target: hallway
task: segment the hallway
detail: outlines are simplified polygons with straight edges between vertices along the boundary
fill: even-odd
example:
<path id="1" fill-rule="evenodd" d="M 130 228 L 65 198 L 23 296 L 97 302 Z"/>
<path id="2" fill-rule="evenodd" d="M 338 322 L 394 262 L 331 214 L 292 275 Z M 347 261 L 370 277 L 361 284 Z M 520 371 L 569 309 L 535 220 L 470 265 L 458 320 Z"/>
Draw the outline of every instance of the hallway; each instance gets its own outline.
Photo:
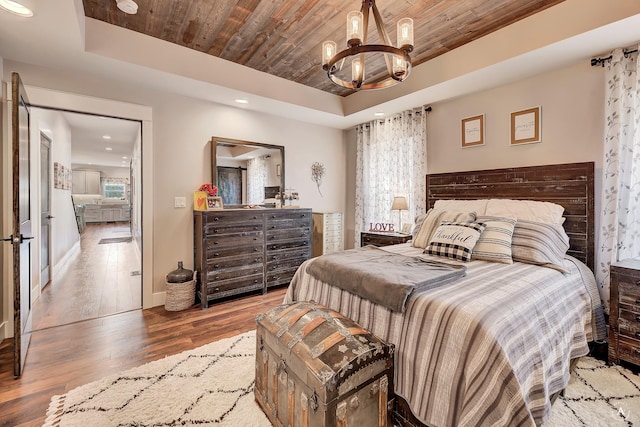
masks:
<path id="1" fill-rule="evenodd" d="M 57 274 L 43 290 L 41 295 L 33 305 L 32 310 L 34 331 L 142 308 L 141 270 L 139 258 L 135 251 L 133 242 L 100 243 L 101 239 L 127 238 L 131 236 L 128 222 L 108 223 L 89 224 L 81 235 L 80 249 L 69 261 L 62 271 Z"/>

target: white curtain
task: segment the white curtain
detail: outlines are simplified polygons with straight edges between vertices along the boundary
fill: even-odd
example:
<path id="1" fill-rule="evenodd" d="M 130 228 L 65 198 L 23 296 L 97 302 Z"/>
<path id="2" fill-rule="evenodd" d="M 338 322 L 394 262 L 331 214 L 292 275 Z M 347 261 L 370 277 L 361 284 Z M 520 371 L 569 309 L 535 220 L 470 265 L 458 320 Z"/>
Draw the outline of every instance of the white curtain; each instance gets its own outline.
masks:
<path id="1" fill-rule="evenodd" d="M 425 191 L 426 159 L 426 109 L 422 108 L 406 111 L 383 120 L 378 120 L 357 126 L 357 158 L 355 214 L 355 242 L 358 247 L 360 240 L 360 232 L 369 230 L 371 223 L 387 223 L 396 224 L 407 222 L 412 223 L 416 215 L 425 211 L 426 198 Z M 402 220 L 398 220 L 398 211 L 390 211 L 394 196 L 405 196 L 409 206 L 409 212 L 402 212 Z"/>
<path id="2" fill-rule="evenodd" d="M 602 169 L 603 176 L 601 200 L 601 214 L 598 235 L 597 261 L 596 276 L 607 313 L 609 308 L 609 265 L 623 259 L 640 257 L 640 81 L 638 53 L 624 55 L 624 49 L 616 49 L 606 67 L 605 126 L 604 152 Z"/>
<path id="3" fill-rule="evenodd" d="M 262 204 L 265 198 L 264 189 L 268 182 L 268 169 L 267 160 L 263 158 L 254 158 L 247 161 L 247 204 Z"/>

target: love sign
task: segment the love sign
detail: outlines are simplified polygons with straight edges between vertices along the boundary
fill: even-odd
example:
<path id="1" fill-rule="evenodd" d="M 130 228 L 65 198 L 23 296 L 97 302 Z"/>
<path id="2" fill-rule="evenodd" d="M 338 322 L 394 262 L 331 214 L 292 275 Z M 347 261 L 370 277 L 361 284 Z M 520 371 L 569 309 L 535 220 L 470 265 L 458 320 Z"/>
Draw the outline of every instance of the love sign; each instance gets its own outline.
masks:
<path id="1" fill-rule="evenodd" d="M 369 231 L 372 232 L 387 232 L 391 233 L 395 232 L 394 225 L 395 224 L 389 223 L 370 223 L 370 226 Z"/>

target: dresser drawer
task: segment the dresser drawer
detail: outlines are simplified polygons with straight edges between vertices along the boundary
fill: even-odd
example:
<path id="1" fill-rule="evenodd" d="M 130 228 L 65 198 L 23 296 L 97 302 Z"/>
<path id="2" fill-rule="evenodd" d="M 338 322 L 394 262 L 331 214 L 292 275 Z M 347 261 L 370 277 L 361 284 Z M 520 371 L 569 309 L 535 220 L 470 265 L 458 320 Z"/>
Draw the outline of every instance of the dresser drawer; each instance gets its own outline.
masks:
<path id="1" fill-rule="evenodd" d="M 306 247 L 310 247 L 310 239 L 297 239 L 295 240 L 278 242 L 276 243 L 267 243 L 267 251 L 274 251 L 303 248 Z"/>
<path id="2" fill-rule="evenodd" d="M 273 242 L 282 240 L 297 239 L 307 239 L 311 237 L 311 231 L 309 227 L 303 227 L 299 228 L 295 228 L 275 230 L 267 230 L 266 235 L 266 243 Z"/>
<path id="3" fill-rule="evenodd" d="M 309 220 L 311 217 L 311 212 L 306 210 L 285 210 L 287 209 L 281 211 L 268 213 L 266 216 L 266 220 L 267 224 L 274 221 L 284 221 L 300 219 L 304 219 Z"/>
<path id="4" fill-rule="evenodd" d="M 288 250 L 282 250 L 272 251 L 268 252 L 267 257 L 267 262 L 269 263 L 278 261 L 282 261 L 291 258 L 308 258 L 309 254 L 309 247 L 302 247 Z"/>
<path id="5" fill-rule="evenodd" d="M 632 339 L 624 336 L 620 336 L 618 344 L 618 354 L 619 358 L 624 359 L 633 363 L 640 365 L 640 340 Z"/>
<path id="6" fill-rule="evenodd" d="M 238 224 L 238 223 L 247 225 L 262 224 L 263 218 L 261 214 L 244 211 L 217 211 L 215 212 L 204 212 L 202 213 L 205 229 L 209 226 L 219 224 Z"/>
<path id="7" fill-rule="evenodd" d="M 208 270 L 213 272 L 245 266 L 250 267 L 263 267 L 263 254 L 256 252 L 252 254 L 233 257 L 222 257 L 209 259 L 207 263 Z"/>
<path id="8" fill-rule="evenodd" d="M 222 281 L 243 277 L 249 277 L 255 275 L 263 275 L 263 265 L 251 265 L 249 266 L 245 266 L 234 268 L 221 269 L 207 272 L 206 279 L 207 283 L 216 283 Z"/>
<path id="9" fill-rule="evenodd" d="M 262 230 L 248 233 L 218 235 L 212 235 L 206 238 L 206 244 L 208 249 L 211 248 L 229 246 L 240 246 L 257 244 L 261 244 L 263 240 Z"/>
<path id="10" fill-rule="evenodd" d="M 285 285 L 290 283 L 295 273 L 295 269 L 294 271 L 279 271 L 271 272 L 267 273 L 267 286 L 269 287 Z"/>
<path id="11" fill-rule="evenodd" d="M 234 234 L 253 233 L 262 231 L 262 224 L 260 223 L 251 224 L 235 223 L 216 223 L 214 224 L 210 224 L 205 227 L 205 233 L 207 236 L 229 234 Z"/>
<path id="12" fill-rule="evenodd" d="M 206 249 L 206 257 L 207 261 L 213 259 L 238 256 L 252 256 L 263 253 L 263 247 L 262 242 L 241 246 L 229 247 L 211 244 Z"/>
<path id="13" fill-rule="evenodd" d="M 256 275 L 239 278 L 235 280 L 230 280 L 215 282 L 207 282 L 205 288 L 209 299 L 223 298 L 224 297 L 263 288 L 263 276 L 261 273 L 260 275 Z"/>

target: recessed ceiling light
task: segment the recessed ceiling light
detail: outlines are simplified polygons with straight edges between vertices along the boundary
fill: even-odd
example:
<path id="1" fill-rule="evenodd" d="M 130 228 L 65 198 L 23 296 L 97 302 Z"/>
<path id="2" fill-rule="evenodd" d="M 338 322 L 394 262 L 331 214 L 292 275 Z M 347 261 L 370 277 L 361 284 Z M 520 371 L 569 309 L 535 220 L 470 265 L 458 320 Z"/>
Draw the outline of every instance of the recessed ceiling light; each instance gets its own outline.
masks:
<path id="1" fill-rule="evenodd" d="M 109 135 L 103 135 L 102 138 L 106 140 L 110 140 L 111 138 L 111 136 Z"/>
<path id="2" fill-rule="evenodd" d="M 15 1 L 11 0 L 0 0 L 0 8 L 4 9 L 14 14 L 24 17 L 33 17 L 33 11 L 27 7 Z"/>
<path id="3" fill-rule="evenodd" d="M 128 157 L 126 156 L 121 156 L 123 157 L 121 158 L 126 160 Z"/>
<path id="4" fill-rule="evenodd" d="M 116 0 L 117 6 L 120 10 L 128 14 L 136 14 L 138 9 L 138 6 L 136 2 L 132 0 Z"/>
<path id="5" fill-rule="evenodd" d="M 112 151 L 112 148 L 110 147 L 106 147 L 105 150 L 108 151 Z"/>
<path id="6" fill-rule="evenodd" d="M 241 104 L 248 104 L 248 100 L 239 98 L 234 100 L 236 101 L 234 102 Z"/>
<path id="7" fill-rule="evenodd" d="M 382 117 L 386 114 L 383 112 L 376 112 L 375 111 L 374 116 L 378 117 Z"/>

